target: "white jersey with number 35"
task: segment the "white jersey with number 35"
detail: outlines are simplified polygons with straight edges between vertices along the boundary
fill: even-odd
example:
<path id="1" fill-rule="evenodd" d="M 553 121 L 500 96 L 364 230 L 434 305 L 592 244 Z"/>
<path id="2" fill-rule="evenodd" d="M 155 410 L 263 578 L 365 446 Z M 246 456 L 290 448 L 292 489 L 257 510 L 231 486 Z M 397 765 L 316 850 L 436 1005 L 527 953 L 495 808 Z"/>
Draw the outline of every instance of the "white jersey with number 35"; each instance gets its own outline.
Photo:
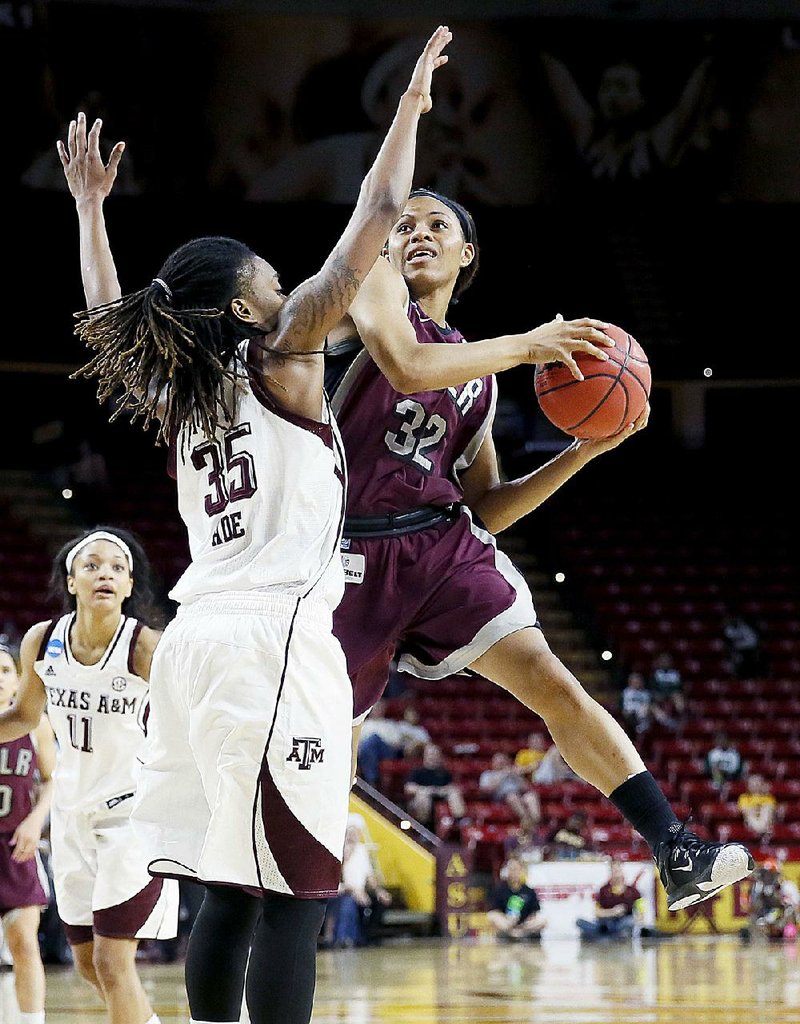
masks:
<path id="1" fill-rule="evenodd" d="M 342 443 L 332 414 L 327 414 L 327 422 L 317 422 L 284 410 L 267 392 L 257 373 L 236 383 L 236 417 L 210 440 L 197 431 L 186 437 L 186 427 L 173 444 L 171 470 L 177 479 L 179 511 L 187 529 L 192 562 L 170 592 L 171 599 L 186 605 L 205 595 L 260 591 L 321 598 L 333 609 L 341 599 L 345 581 L 338 549 L 344 516 L 345 466 Z"/>

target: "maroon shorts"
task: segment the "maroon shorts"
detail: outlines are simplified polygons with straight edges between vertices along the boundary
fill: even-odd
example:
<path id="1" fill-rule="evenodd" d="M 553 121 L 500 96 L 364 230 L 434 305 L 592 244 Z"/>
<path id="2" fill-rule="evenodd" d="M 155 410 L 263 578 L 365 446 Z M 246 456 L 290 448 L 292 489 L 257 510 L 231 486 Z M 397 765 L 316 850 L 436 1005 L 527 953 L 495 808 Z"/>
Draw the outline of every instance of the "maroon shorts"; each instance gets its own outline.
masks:
<path id="1" fill-rule="evenodd" d="M 20 863 L 12 860 L 13 848 L 10 844 L 13 832 L 2 832 L 0 836 L 0 916 L 7 914 L 9 911 L 29 906 L 47 907 L 49 902 L 46 889 L 47 883 L 44 869 L 38 854 L 30 860 Z"/>
<path id="2" fill-rule="evenodd" d="M 354 688 L 354 718 L 360 717 L 378 700 L 386 687 L 391 661 L 397 655 L 400 669 L 424 678 L 439 679 L 464 670 L 502 638 L 519 629 L 537 625 L 532 596 L 525 580 L 505 554 L 497 549 L 494 537 L 473 521 L 466 509 L 453 521 L 397 536 L 348 539 L 343 544 L 343 554 L 348 557 L 348 578 L 362 581 L 346 583 L 344 596 L 334 615 L 334 632 L 343 647 Z"/>

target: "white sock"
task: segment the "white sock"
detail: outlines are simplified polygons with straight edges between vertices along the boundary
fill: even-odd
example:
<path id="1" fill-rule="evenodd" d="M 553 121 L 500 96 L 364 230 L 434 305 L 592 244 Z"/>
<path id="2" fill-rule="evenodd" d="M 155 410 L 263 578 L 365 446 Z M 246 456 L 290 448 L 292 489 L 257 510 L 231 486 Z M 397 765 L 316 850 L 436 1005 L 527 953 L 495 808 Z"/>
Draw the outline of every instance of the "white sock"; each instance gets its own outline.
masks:
<path id="1" fill-rule="evenodd" d="M 190 1018 L 190 1024 L 239 1024 L 239 1021 L 223 1022 L 209 1022 L 198 1020 L 194 1018 Z M 151 1024 L 148 1021 L 147 1024 Z"/>
<path id="2" fill-rule="evenodd" d="M 45 1024 L 45 1011 L 26 1012 L 19 1011 L 18 1018 L 20 1024 Z"/>
<path id="3" fill-rule="evenodd" d="M 144 1024 L 161 1024 L 160 1018 L 154 1013 Z"/>

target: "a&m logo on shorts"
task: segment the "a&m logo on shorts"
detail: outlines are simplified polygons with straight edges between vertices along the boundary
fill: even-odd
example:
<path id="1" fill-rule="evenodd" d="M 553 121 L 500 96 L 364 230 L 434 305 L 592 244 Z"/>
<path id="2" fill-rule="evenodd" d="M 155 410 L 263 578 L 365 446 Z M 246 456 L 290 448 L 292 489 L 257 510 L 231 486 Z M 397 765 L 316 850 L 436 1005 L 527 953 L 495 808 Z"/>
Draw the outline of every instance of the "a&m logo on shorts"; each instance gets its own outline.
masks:
<path id="1" fill-rule="evenodd" d="M 293 749 L 285 761 L 298 763 L 299 770 L 310 770 L 312 764 L 323 762 L 324 748 L 319 737 L 293 737 Z"/>

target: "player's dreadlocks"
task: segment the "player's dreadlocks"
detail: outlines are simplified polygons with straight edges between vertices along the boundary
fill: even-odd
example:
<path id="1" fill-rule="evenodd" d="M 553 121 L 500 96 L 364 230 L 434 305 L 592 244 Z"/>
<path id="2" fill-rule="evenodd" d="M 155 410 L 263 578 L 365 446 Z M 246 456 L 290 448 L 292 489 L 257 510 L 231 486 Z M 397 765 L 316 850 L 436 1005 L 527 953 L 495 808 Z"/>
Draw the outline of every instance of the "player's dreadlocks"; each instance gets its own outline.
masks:
<path id="1" fill-rule="evenodd" d="M 97 353 L 72 376 L 98 379 L 97 395 L 100 403 L 120 391 L 119 405 L 111 417 L 112 421 L 127 410 L 134 421 L 142 417 L 145 431 L 154 420 L 161 420 L 156 442 L 168 442 L 170 431 L 186 425 L 212 438 L 221 415 L 231 416 L 234 390 L 225 388 L 226 381 L 233 381 L 245 371 L 238 349 L 242 340 L 262 333 L 235 316 L 229 308 L 231 300 L 241 292 L 253 270 L 255 255 L 247 246 L 231 238 L 216 236 L 194 239 L 172 252 L 148 287 L 109 303 L 76 314 L 76 335 Z"/>

